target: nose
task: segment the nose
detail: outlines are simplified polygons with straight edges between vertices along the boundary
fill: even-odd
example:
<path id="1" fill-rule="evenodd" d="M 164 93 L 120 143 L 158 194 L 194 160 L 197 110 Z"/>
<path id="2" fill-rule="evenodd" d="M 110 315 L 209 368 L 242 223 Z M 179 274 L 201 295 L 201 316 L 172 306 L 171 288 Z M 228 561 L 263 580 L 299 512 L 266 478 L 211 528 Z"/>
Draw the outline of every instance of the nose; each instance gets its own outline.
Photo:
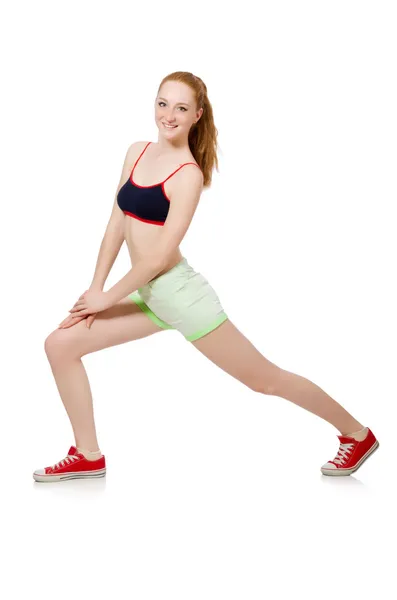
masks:
<path id="1" fill-rule="evenodd" d="M 175 122 L 175 118 L 173 114 L 173 113 L 167 113 L 165 116 L 166 122 L 170 124 L 172 124 L 174 120 Z"/>

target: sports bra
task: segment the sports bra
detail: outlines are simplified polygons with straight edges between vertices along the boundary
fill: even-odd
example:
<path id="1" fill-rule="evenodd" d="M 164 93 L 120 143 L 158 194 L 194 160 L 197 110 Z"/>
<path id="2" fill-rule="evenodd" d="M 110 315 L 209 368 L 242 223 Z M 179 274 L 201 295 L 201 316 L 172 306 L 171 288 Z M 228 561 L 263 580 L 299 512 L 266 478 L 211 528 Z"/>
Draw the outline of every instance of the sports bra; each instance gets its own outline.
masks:
<path id="1" fill-rule="evenodd" d="M 147 148 L 152 142 L 148 142 L 136 161 L 132 170 L 130 177 L 120 189 L 117 196 L 117 201 L 118 205 L 124 214 L 144 222 L 156 225 L 163 226 L 168 214 L 170 201 L 166 194 L 164 187 L 164 183 L 186 164 L 194 164 L 200 168 L 196 163 L 192 162 L 184 163 L 163 181 L 157 184 L 148 186 L 141 186 L 133 182 L 133 175 L 136 165 Z"/>

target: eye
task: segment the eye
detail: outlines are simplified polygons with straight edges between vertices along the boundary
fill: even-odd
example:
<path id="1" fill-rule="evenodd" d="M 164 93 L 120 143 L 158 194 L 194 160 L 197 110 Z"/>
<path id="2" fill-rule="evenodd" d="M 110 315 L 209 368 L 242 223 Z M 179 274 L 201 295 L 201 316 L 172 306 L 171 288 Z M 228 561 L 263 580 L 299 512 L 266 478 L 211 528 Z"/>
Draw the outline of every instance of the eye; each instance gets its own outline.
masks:
<path id="1" fill-rule="evenodd" d="M 158 104 L 160 107 L 162 104 L 166 104 L 162 101 L 159 101 Z M 178 108 L 184 109 L 183 110 L 184 112 L 188 110 L 184 107 L 182 106 Z"/>

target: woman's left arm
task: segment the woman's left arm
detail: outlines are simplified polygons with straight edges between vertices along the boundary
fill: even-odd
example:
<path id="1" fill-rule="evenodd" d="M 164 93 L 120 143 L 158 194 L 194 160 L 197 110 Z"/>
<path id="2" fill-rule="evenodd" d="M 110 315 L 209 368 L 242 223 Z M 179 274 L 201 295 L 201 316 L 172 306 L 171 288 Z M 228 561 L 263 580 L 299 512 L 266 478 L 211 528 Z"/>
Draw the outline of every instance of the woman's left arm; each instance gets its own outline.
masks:
<path id="1" fill-rule="evenodd" d="M 158 257 L 146 257 L 136 263 L 130 271 L 119 281 L 115 285 L 105 292 L 107 299 L 107 305 L 112 306 L 122 299 L 150 281 L 162 270 L 164 263 L 164 258 Z"/>
<path id="2" fill-rule="evenodd" d="M 150 255 L 137 262 L 135 266 L 116 284 L 105 293 L 111 306 L 144 285 L 158 274 L 162 270 L 181 243 L 188 229 L 198 204 L 203 186 L 203 176 L 201 170 L 196 167 L 192 167 L 180 170 L 177 184 L 173 192 L 167 219 L 162 227 L 158 242 Z"/>

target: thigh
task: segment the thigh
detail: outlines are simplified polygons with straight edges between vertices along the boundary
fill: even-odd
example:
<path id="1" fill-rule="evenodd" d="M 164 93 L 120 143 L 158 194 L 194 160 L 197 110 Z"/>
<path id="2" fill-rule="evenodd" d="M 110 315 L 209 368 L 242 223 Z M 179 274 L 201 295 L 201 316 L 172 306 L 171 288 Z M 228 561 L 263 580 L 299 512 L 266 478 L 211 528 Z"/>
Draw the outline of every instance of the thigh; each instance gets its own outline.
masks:
<path id="1" fill-rule="evenodd" d="M 106 310 L 98 313 L 90 328 L 87 328 L 85 319 L 66 329 L 56 329 L 45 339 L 45 349 L 48 354 L 68 353 L 80 357 L 99 350 L 145 337 L 164 330 L 154 322 L 133 302 L 128 297 Z"/>
<path id="2" fill-rule="evenodd" d="M 191 343 L 204 355 L 220 368 L 252 389 L 259 391 L 271 393 L 274 383 L 282 370 L 278 366 L 263 356 L 259 351 L 238 329 L 229 319 L 210 333 Z"/>

